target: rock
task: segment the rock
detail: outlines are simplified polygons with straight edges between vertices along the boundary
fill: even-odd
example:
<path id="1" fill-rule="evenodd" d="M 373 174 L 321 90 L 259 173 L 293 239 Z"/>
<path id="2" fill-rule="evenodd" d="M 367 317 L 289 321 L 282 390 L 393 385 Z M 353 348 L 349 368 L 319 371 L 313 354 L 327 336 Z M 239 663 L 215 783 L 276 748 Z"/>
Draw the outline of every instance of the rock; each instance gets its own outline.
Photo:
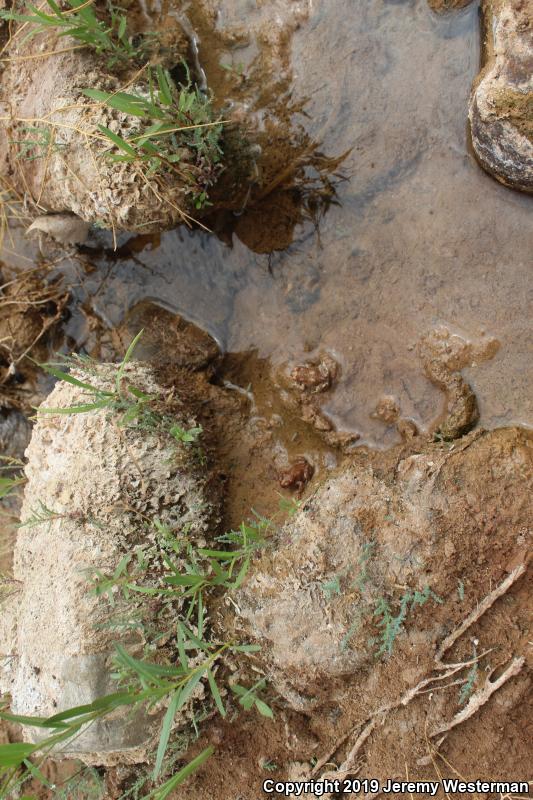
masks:
<path id="1" fill-rule="evenodd" d="M 83 244 L 87 239 L 89 231 L 89 224 L 73 214 L 50 214 L 37 217 L 28 228 L 26 232 L 28 234 L 35 231 L 48 235 L 61 244 Z"/>
<path id="2" fill-rule="evenodd" d="M 46 271 L 31 269 L 13 274 L 3 270 L 1 278 L 3 285 L 0 297 L 0 408 L 10 408 L 23 409 L 29 413 L 42 399 L 41 389 L 35 379 L 35 371 L 31 362 L 26 356 L 31 355 L 36 361 L 43 362 L 48 360 L 51 350 L 60 349 L 63 335 L 61 323 L 66 316 L 70 294 L 60 277 L 51 279 L 46 276 Z"/>
<path id="3" fill-rule="evenodd" d="M 460 446 L 426 445 L 426 452 L 408 456 L 378 472 L 362 458 L 343 468 L 324 483 L 280 532 L 273 550 L 265 552 L 236 598 L 245 632 L 261 644 L 276 688 L 294 707 L 304 709 L 332 697 L 334 680 L 361 670 L 361 680 L 371 681 L 373 672 L 363 672 L 376 662 L 376 655 L 388 657 L 390 652 L 378 650 L 383 629 L 376 625 L 376 610 L 386 600 L 396 616 L 407 593 L 430 605 L 416 625 L 400 620 L 395 648 L 415 646 L 422 635 L 425 651 L 432 659 L 435 643 L 449 624 L 448 598 L 458 584 L 474 585 L 481 570 L 498 570 L 498 553 L 523 549 L 523 532 L 529 530 L 533 476 L 533 435 L 530 431 L 510 428 L 470 434 Z"/>
<path id="4" fill-rule="evenodd" d="M 477 157 L 482 166 L 497 179 L 508 186 L 527 192 L 533 191 L 533 11 L 531 0 L 483 0 L 482 7 L 485 34 L 484 49 L 484 66 L 474 86 L 470 101 L 469 114 L 473 146 Z"/>
<path id="5" fill-rule="evenodd" d="M 153 302 L 144 300 L 135 305 L 128 313 L 123 323 L 116 331 L 119 349 L 126 350 L 127 345 L 140 330 L 146 331 L 135 350 L 138 358 L 152 364 L 162 362 L 171 363 L 175 366 L 193 371 L 212 369 L 217 365 L 221 357 L 220 347 L 211 335 L 184 317 L 170 311 Z"/>
<path id="6" fill-rule="evenodd" d="M 479 411 L 476 397 L 470 386 L 460 373 L 460 370 L 475 363 L 492 358 L 499 348 L 499 342 L 495 339 L 490 338 L 474 343 L 457 334 L 453 334 L 443 325 L 430 331 L 419 343 L 419 352 L 427 377 L 447 394 L 447 406 L 436 427 L 435 433 L 443 439 L 448 440 L 458 438 L 472 429 L 479 420 Z"/>
<path id="7" fill-rule="evenodd" d="M 29 193 L 40 208 L 59 214 L 75 215 L 86 223 L 109 229 L 149 232 L 171 228 L 197 215 L 196 196 L 216 181 L 221 168 L 183 140 L 178 141 L 175 154 L 180 160 L 180 170 L 161 167 L 154 173 L 150 165 L 135 161 L 113 159 L 117 149 L 109 138 L 102 134 L 102 126 L 123 140 L 140 135 L 153 123 L 148 117 L 125 113 L 86 96 L 85 89 L 111 95 L 128 86 L 128 93 L 145 99 L 150 97 L 149 81 L 133 62 L 126 73 L 116 74 L 104 59 L 99 59 L 89 48 L 67 47 L 56 53 L 56 34 L 53 29 L 28 38 L 14 36 L 6 52 L 8 56 L 2 78 L 3 96 L 8 98 L 9 124 L 0 131 L 0 170 L 14 174 L 22 193 Z M 53 57 L 34 60 L 34 53 L 54 52 Z M 180 49 L 173 51 L 170 67 L 180 61 Z"/>
<path id="8" fill-rule="evenodd" d="M 122 557 L 155 536 L 146 523 L 147 515 L 157 508 L 157 517 L 162 523 L 187 529 L 196 542 L 203 543 L 216 511 L 205 495 L 206 469 L 201 476 L 192 451 L 158 429 L 121 428 L 102 411 L 61 415 L 39 414 L 27 452 L 26 484 L 14 560 L 14 577 L 23 587 L 16 597 L 16 636 L 12 624 L 5 624 L 0 650 L 10 656 L 0 675 L 0 689 L 11 694 L 14 714 L 47 716 L 76 705 L 88 703 L 117 688 L 110 675 L 110 655 L 119 634 L 105 626 L 109 616 L 109 606 L 89 591 L 95 570 L 111 574 Z M 132 722 L 127 713 L 98 722 L 64 746 L 63 753 L 97 764 L 143 760 L 157 715 L 149 717 L 142 709 Z M 64 407 L 87 400 L 78 387 L 60 381 L 46 401 L 46 407 Z M 153 395 L 163 394 L 149 367 L 138 363 L 128 365 L 125 375 L 139 388 Z M 105 364 L 89 379 L 103 388 L 110 388 L 117 368 Z M 129 649 L 143 646 L 138 634 L 128 634 Z M 191 421 L 177 415 L 176 421 L 188 428 Z M 30 728 L 24 732 L 31 739 L 40 733 Z"/>

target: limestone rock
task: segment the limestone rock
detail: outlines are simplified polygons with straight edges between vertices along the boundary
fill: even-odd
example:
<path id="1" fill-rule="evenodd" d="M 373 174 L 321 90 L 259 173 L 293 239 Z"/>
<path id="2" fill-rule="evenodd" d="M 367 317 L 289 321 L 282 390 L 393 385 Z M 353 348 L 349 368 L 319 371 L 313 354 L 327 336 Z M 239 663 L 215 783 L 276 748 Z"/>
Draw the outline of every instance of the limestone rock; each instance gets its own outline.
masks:
<path id="1" fill-rule="evenodd" d="M 473 89 L 470 101 L 469 114 L 473 146 L 477 157 L 483 167 L 501 182 L 514 188 L 529 192 L 533 190 L 533 0 L 483 0 L 482 7 L 484 22 L 485 40 L 484 45 L 485 65 Z"/>
<path id="2" fill-rule="evenodd" d="M 16 605 L 16 633 L 12 624 L 3 626 L 0 652 L 7 657 L 0 672 L 0 690 L 11 694 L 14 714 L 49 716 L 67 708 L 88 703 L 118 688 L 110 676 L 110 658 L 118 634 L 108 627 L 109 606 L 90 592 L 91 575 L 98 569 L 105 575 L 113 572 L 121 558 L 151 536 L 145 520 L 154 515 L 163 523 L 184 528 L 201 544 L 213 518 L 213 508 L 206 500 L 204 492 L 206 478 L 199 476 L 192 451 L 174 444 L 170 436 L 158 430 L 121 427 L 103 411 L 84 413 L 39 415 L 27 451 L 26 484 L 14 560 L 14 577 L 22 589 L 13 597 Z M 133 721 L 126 713 L 96 723 L 68 744 L 62 752 L 98 764 L 142 760 L 156 719 L 141 711 Z M 79 387 L 59 381 L 44 405 L 49 408 L 65 407 L 88 400 Z M 161 391 L 148 366 L 130 363 L 125 374 L 143 391 L 157 395 Z M 106 365 L 88 379 L 104 388 L 110 388 L 116 368 Z M 134 653 L 137 639 L 128 634 L 128 644 Z M 39 737 L 39 731 L 24 729 L 25 736 Z M 190 420 L 176 420 L 187 426 Z"/>

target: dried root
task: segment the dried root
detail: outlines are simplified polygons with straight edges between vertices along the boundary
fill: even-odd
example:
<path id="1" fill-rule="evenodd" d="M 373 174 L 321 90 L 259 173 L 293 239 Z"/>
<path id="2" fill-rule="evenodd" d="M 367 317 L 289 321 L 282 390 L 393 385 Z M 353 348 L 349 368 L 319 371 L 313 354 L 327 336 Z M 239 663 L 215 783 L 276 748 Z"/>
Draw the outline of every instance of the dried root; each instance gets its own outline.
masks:
<path id="1" fill-rule="evenodd" d="M 442 683 L 464 669 L 471 666 L 487 655 L 492 650 L 487 650 L 474 658 L 460 663 L 446 664 L 442 662 L 442 658 L 464 633 L 490 609 L 497 599 L 504 595 L 525 572 L 527 567 L 527 562 L 519 565 L 509 574 L 507 578 L 485 597 L 455 631 L 448 635 L 439 648 L 435 657 L 435 669 L 442 672 L 423 679 L 394 703 L 377 709 L 363 722 L 343 736 L 325 756 L 317 762 L 311 773 L 311 777 L 316 777 L 326 765 L 330 763 L 337 752 L 353 735 L 357 737 L 347 756 L 335 771 L 324 772 L 321 776 L 322 780 L 342 779 L 353 774 L 359 768 L 358 759 L 362 747 L 379 722 L 383 722 L 390 712 L 408 704 L 419 695 L 453 686 L 456 682 Z M 519 674 L 525 662 L 524 657 L 515 657 L 497 680 L 490 682 L 490 676 L 494 671 L 490 673 L 484 686 L 472 695 L 467 705 L 448 722 L 435 727 L 428 735 L 429 738 L 441 737 L 438 743 L 440 745 L 448 732 L 474 715 L 490 698 L 494 693 L 510 679 Z"/>
<path id="2" fill-rule="evenodd" d="M 493 694 L 511 678 L 519 674 L 525 662 L 525 657 L 518 657 L 513 659 L 507 668 L 497 680 L 490 682 L 490 674 L 485 684 L 482 688 L 473 694 L 465 708 L 455 715 L 452 720 L 436 728 L 429 734 L 431 738 L 438 736 L 451 730 L 471 717 L 486 703 Z"/>

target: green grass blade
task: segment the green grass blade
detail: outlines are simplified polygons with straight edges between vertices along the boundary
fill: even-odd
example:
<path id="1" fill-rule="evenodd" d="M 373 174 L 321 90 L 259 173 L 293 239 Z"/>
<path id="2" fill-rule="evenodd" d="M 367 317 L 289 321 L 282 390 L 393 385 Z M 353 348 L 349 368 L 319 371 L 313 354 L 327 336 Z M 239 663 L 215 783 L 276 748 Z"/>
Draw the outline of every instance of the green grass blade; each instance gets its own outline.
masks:
<path id="1" fill-rule="evenodd" d="M 165 665 L 160 665 L 136 659 L 129 654 L 121 645 L 117 644 L 115 646 L 118 653 L 119 660 L 125 665 L 130 667 L 133 671 L 153 681 L 160 682 L 156 679 L 163 677 L 178 677 L 183 672 L 180 667 Z"/>
<path id="2" fill-rule="evenodd" d="M 197 586 L 201 584 L 205 581 L 204 577 L 197 575 L 174 575 L 165 577 L 165 581 L 173 585 L 186 586 Z"/>
<path id="3" fill-rule="evenodd" d="M 122 378 L 124 373 L 125 368 L 131 359 L 136 346 L 142 336 L 144 332 L 144 329 L 141 329 L 131 342 L 121 363 L 118 369 L 116 377 L 116 388 L 117 392 L 120 392 Z"/>
<path id="4" fill-rule="evenodd" d="M 157 780 L 161 771 L 165 754 L 167 749 L 173 722 L 177 712 L 181 693 L 178 689 L 173 695 L 164 717 L 159 740 L 153 774 L 153 779 Z"/>
<path id="5" fill-rule="evenodd" d="M 102 409 L 108 407 L 110 403 L 110 399 L 106 399 L 90 404 L 84 404 L 60 408 L 44 408 L 40 407 L 37 412 L 40 414 L 51 414 L 68 415 L 78 413 L 87 413 L 94 410 Z"/>
<path id="6" fill-rule="evenodd" d="M 32 752 L 38 748 L 38 745 L 34 745 L 25 743 L 12 743 L 10 744 L 0 745 L 0 767 L 15 767 L 22 763 Z"/>
<path id="7" fill-rule="evenodd" d="M 173 104 L 172 92 L 166 75 L 161 65 L 156 65 L 156 71 L 159 89 L 159 97 L 160 101 L 163 105 L 170 106 Z"/>
<path id="8" fill-rule="evenodd" d="M 120 40 L 124 40 L 125 38 L 127 23 L 127 18 L 125 14 L 120 20 L 118 29 L 117 34 L 118 39 Z"/>
<path id="9" fill-rule="evenodd" d="M 263 701 L 257 698 L 255 700 L 255 706 L 258 711 L 261 715 L 270 719 L 274 719 L 274 715 L 272 709 Z"/>
<path id="10" fill-rule="evenodd" d="M 62 13 L 60 8 L 55 1 L 56 0 L 47 0 L 47 3 L 49 6 L 59 19 L 62 19 L 63 17 Z"/>
<path id="11" fill-rule="evenodd" d="M 105 104 L 128 115 L 136 116 L 141 118 L 147 116 L 147 102 L 142 98 L 125 93 L 120 92 L 113 94 L 95 89 L 84 89 L 83 92 L 89 98 Z"/>
<path id="12" fill-rule="evenodd" d="M 197 668 L 197 670 L 185 686 L 180 693 L 178 708 L 184 705 L 188 701 L 197 685 L 201 680 L 207 668 L 205 664 Z"/>
<path id="13" fill-rule="evenodd" d="M 117 692 L 102 697 L 89 704 L 82 705 L 68 709 L 49 718 L 48 722 L 53 723 L 80 718 L 92 713 L 116 708 L 125 705 L 129 705 L 138 701 L 140 696 L 132 692 Z"/>
<path id="14" fill-rule="evenodd" d="M 126 153 L 134 158 L 137 156 L 136 150 L 123 139 L 123 138 L 116 134 L 107 127 L 103 125 L 98 125 L 99 130 L 106 136 L 120 149 Z"/>
<path id="15" fill-rule="evenodd" d="M 59 380 L 64 381 L 80 388 L 82 388 L 93 393 L 103 395 L 112 396 L 111 392 L 102 391 L 93 385 L 78 379 L 71 375 L 48 364 L 40 364 L 39 366 L 46 372 Z"/>
<path id="16" fill-rule="evenodd" d="M 218 710 L 222 717 L 226 717 L 226 711 L 217 685 L 213 674 L 211 670 L 208 670 L 207 675 L 209 685 L 216 705 Z"/>
<path id="17" fill-rule="evenodd" d="M 159 787 L 153 790 L 141 800 L 166 800 L 170 793 L 206 761 L 214 752 L 214 748 L 211 745 L 203 750 L 203 751 L 171 778 Z"/>
<path id="18" fill-rule="evenodd" d="M 184 670 L 188 671 L 189 667 L 188 663 L 188 659 L 185 651 L 184 640 L 184 636 L 183 632 L 182 623 L 178 621 L 178 633 L 177 640 L 178 652 L 181 664 Z"/>
<path id="19" fill-rule="evenodd" d="M 18 724 L 51 729 L 54 728 L 66 728 L 67 726 L 61 722 L 56 722 L 52 723 L 49 719 L 41 717 L 37 717 L 18 715 L 7 712 L 0 712 L 0 719 Z"/>
<path id="20" fill-rule="evenodd" d="M 90 5 L 86 5 L 85 7 L 80 9 L 80 6 L 84 5 L 85 0 L 68 0 L 68 4 L 70 5 L 72 9 L 78 9 L 76 16 L 81 17 L 86 24 L 93 25 L 97 20 L 95 13 L 93 9 Z"/>

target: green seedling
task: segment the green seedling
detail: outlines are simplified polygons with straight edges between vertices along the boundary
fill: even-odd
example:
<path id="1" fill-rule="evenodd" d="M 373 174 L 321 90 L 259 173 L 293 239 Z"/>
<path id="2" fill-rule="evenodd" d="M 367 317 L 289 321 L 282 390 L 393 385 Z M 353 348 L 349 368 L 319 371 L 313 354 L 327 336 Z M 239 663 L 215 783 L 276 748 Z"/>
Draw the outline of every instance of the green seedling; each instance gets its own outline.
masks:
<path id="1" fill-rule="evenodd" d="M 194 443 L 203 432 L 202 426 L 193 427 L 187 430 L 178 425 L 173 425 L 168 432 L 178 441 L 187 444 Z"/>
<path id="2" fill-rule="evenodd" d="M 254 707 L 262 716 L 273 719 L 274 715 L 272 710 L 268 704 L 257 695 L 266 685 L 266 679 L 262 678 L 255 684 L 250 689 L 239 684 L 231 684 L 231 689 L 238 698 L 239 704 L 246 710 L 250 710 Z"/>
<path id="3" fill-rule="evenodd" d="M 394 613 L 388 601 L 383 597 L 379 598 L 375 606 L 373 617 L 381 631 L 378 641 L 379 645 L 376 655 L 378 659 L 385 655 L 391 656 L 395 641 L 402 630 L 407 616 L 418 606 L 423 606 L 431 599 L 440 605 L 443 601 L 427 585 L 422 592 L 407 590 L 400 599 L 398 611 Z"/>

